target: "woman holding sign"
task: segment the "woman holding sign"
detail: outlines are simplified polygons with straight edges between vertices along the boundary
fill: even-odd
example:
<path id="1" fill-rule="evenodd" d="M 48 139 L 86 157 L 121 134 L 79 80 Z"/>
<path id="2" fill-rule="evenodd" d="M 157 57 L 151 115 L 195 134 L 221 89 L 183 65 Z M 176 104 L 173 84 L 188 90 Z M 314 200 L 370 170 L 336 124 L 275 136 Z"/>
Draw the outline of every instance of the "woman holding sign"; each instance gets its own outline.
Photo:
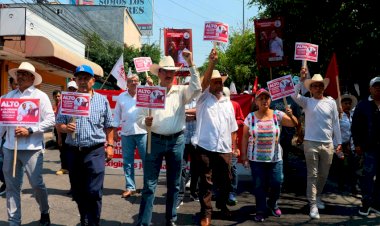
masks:
<path id="1" fill-rule="evenodd" d="M 265 89 L 261 89 L 256 93 L 255 100 L 258 110 L 249 114 L 246 118 L 244 122 L 241 153 L 241 159 L 245 167 L 250 166 L 254 184 L 254 192 L 256 200 L 256 211 L 255 221 L 264 222 L 267 206 L 275 217 L 280 217 L 282 213 L 277 203 L 280 196 L 281 187 L 283 180 L 283 171 L 282 148 L 279 142 L 280 132 L 280 125 L 290 127 L 294 127 L 297 122 L 297 118 L 293 116 L 290 108 L 286 107 L 286 113 L 277 110 L 273 110 L 269 108 L 271 100 L 269 92 Z M 269 188 L 270 193 L 267 192 Z"/>

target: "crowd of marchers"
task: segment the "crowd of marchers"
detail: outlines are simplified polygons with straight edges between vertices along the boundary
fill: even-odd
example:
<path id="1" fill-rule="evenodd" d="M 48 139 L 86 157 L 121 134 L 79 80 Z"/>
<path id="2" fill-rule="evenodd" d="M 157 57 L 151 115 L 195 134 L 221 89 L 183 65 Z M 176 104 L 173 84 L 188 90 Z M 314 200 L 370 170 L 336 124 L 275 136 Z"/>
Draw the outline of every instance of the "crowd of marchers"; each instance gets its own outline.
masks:
<path id="1" fill-rule="evenodd" d="M 137 187 L 134 177 L 134 158 L 136 148 L 143 163 L 143 184 L 139 213 L 135 225 L 151 225 L 156 190 L 162 162 L 166 161 L 166 202 L 165 225 L 176 225 L 178 208 L 182 205 L 186 184 L 190 182 L 190 198 L 200 203 L 200 226 L 212 225 L 213 199 L 225 218 L 233 218 L 227 206 L 236 204 L 238 178 L 236 165 L 239 159 L 245 167 L 250 168 L 256 205 L 255 222 L 263 222 L 270 214 L 278 218 L 283 214 L 279 201 L 287 165 L 287 157 L 296 128 L 304 128 L 303 145 L 307 171 L 306 195 L 310 209 L 310 218 L 320 219 L 319 210 L 326 208 L 322 194 L 335 154 L 344 164 L 339 165 L 340 170 L 349 173 L 350 180 L 339 182 L 342 187 L 346 183 L 353 191 L 359 187 L 362 195 L 362 204 L 359 210 L 360 215 L 367 216 L 372 212 L 380 214 L 379 160 L 380 156 L 380 77 L 374 77 L 369 83 L 370 96 L 358 103 L 356 97 L 350 94 L 342 94 L 340 103 L 323 93 L 330 81 L 318 73 L 307 79 L 307 68 L 301 67 L 299 83 L 295 87 L 295 94 L 287 98 L 289 105 L 271 100 L 270 92 L 263 88 L 252 94 L 254 107 L 248 115 L 244 115 L 238 103 L 230 99 L 230 92 L 224 85 L 225 78 L 214 68 L 218 60 L 217 50 L 212 49 L 209 56 L 209 65 L 201 78 L 189 50 L 183 50 L 182 56 L 189 68 L 190 76 L 186 77 L 182 85 L 173 84 L 177 69 L 171 56 L 166 56 L 150 67 L 150 72 L 159 78 L 158 86 L 166 88 L 165 109 L 136 108 L 136 88 L 140 84 L 139 77 L 134 74 L 127 77 L 127 89 L 118 96 L 113 116 L 108 99 L 94 90 L 95 78 L 92 68 L 85 64 L 76 68 L 73 81 L 68 82 L 68 91 L 89 94 L 90 101 L 89 117 L 61 114 L 61 91 L 54 91 L 55 104 L 52 105 L 47 95 L 36 87 L 43 81 L 31 63 L 24 62 L 17 68 L 9 69 L 11 91 L 1 98 L 40 99 L 40 120 L 37 126 L 0 126 L 2 140 L 0 160 L 1 166 L 0 179 L 2 183 L 0 194 L 6 195 L 9 226 L 21 225 L 21 190 L 23 174 L 26 173 L 41 213 L 40 225 L 51 225 L 48 193 L 42 177 L 44 140 L 42 134 L 54 128 L 61 159 L 61 168 L 56 175 L 68 174 L 70 179 L 70 193 L 78 208 L 81 225 L 100 225 L 105 164 L 113 158 L 115 142 L 121 139 L 125 188 L 120 196 L 127 198 L 136 195 Z M 303 127 L 300 119 L 301 111 L 305 118 Z M 306 95 L 301 95 L 300 89 L 308 91 Z M 189 171 L 187 167 L 189 157 L 191 161 Z M 149 84 L 154 85 L 152 79 L 148 77 Z M 147 145 L 152 148 L 147 153 Z M 242 136 L 237 136 L 240 129 Z"/>

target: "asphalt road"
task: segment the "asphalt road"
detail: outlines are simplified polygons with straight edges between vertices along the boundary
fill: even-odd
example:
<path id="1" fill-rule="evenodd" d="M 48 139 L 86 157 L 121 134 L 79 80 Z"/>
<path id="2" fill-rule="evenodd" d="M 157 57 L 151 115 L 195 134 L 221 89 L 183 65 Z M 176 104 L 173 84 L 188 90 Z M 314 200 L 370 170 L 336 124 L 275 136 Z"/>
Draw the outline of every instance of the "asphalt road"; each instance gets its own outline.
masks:
<path id="1" fill-rule="evenodd" d="M 279 204 L 283 214 L 280 218 L 270 216 L 260 225 L 380 225 L 380 217 L 374 214 L 364 218 L 357 214 L 360 203 L 360 196 L 339 191 L 331 178 L 326 187 L 323 199 L 326 203 L 326 209 L 320 211 L 321 219 L 317 220 L 311 220 L 308 215 L 308 208 L 305 193 L 306 180 L 304 163 L 302 159 L 302 154 L 298 153 L 291 157 L 291 173 L 287 180 L 287 186 L 281 196 Z M 69 189 L 69 180 L 67 175 L 58 176 L 54 173 L 60 168 L 58 149 L 46 150 L 44 157 L 44 179 L 48 189 L 52 225 L 79 225 L 79 214 L 75 203 L 67 193 Z M 101 225 L 108 226 L 133 225 L 137 218 L 141 198 L 139 194 L 128 199 L 122 199 L 121 194 L 125 183 L 122 170 L 107 168 L 104 186 L 103 207 Z M 233 213 L 232 218 L 226 219 L 216 210 L 213 214 L 212 225 L 252 225 L 256 224 L 253 220 L 255 212 L 255 198 L 250 192 L 252 188 L 249 176 L 241 176 L 239 182 L 238 205 L 229 208 Z M 22 225 L 37 225 L 40 215 L 37 204 L 33 197 L 27 177 L 25 177 L 22 192 Z M 191 201 L 187 194 L 184 204 L 178 210 L 178 225 L 197 225 L 199 220 L 198 213 L 200 209 L 199 202 Z M 156 195 L 152 224 L 157 225 L 164 225 L 165 204 L 166 200 L 165 175 L 161 175 Z M 0 199 L 0 225 L 7 225 L 6 200 L 3 195 Z M 137 187 L 142 188 L 142 175 L 136 175 Z"/>

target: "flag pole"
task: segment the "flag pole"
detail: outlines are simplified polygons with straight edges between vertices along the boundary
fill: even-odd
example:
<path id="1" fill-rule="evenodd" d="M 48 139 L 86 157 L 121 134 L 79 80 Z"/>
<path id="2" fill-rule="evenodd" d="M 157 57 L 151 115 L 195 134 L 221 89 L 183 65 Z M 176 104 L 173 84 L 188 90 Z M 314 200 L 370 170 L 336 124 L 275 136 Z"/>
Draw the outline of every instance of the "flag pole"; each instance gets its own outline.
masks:
<path id="1" fill-rule="evenodd" d="M 110 72 L 101 86 L 100 89 L 102 89 L 104 85 L 107 81 L 111 74 Z"/>

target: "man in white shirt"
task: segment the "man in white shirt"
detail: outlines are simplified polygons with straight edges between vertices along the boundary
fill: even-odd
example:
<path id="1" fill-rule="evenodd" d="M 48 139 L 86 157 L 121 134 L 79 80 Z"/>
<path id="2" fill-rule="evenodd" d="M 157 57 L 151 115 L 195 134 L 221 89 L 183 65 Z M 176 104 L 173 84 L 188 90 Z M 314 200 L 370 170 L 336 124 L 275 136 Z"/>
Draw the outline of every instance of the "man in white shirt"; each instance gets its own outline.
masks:
<path id="1" fill-rule="evenodd" d="M 27 127 L 13 126 L 1 127 L 2 131 L 7 131 L 6 140 L 4 147 L 4 163 L 3 168 L 6 184 L 7 184 L 6 191 L 8 218 L 10 225 L 21 225 L 21 200 L 20 196 L 21 188 L 21 183 L 23 174 L 18 172 L 25 169 L 27 175 L 32 188 L 34 192 L 34 196 L 39 206 L 41 213 L 40 225 L 50 225 L 48 197 L 47 190 L 43 181 L 42 175 L 43 165 L 43 133 L 52 128 L 55 123 L 55 117 L 51 103 L 47 95 L 35 87 L 42 82 L 42 78 L 35 70 L 34 66 L 28 62 L 24 62 L 18 67 L 7 72 L 19 83 L 19 88 L 10 92 L 3 97 L 6 98 L 23 98 L 40 99 L 40 123 L 36 126 Z M 16 176 L 12 177 L 13 169 L 13 162 L 15 138 L 17 139 L 17 143 Z"/>
<path id="2" fill-rule="evenodd" d="M 150 69 L 151 73 L 157 75 L 160 80 L 160 86 L 167 88 L 165 104 L 165 109 L 151 110 L 151 115 L 148 109 L 140 109 L 137 118 L 137 124 L 146 129 L 147 126 L 151 127 L 151 140 L 152 148 L 151 153 L 145 155 L 144 170 L 144 185 L 137 224 L 146 226 L 150 225 L 152 216 L 154 197 L 163 158 L 165 158 L 167 169 L 167 178 L 166 213 L 165 217 L 167 225 L 174 226 L 177 219 L 176 203 L 179 193 L 182 157 L 185 144 L 184 130 L 185 126 L 185 105 L 190 102 L 201 93 L 200 78 L 193 61 L 191 52 L 184 51 L 183 55 L 190 68 L 191 79 L 189 85 L 173 85 L 175 73 L 178 69 L 175 65 L 172 57 L 168 56 L 163 57 L 158 64 L 153 64 Z"/>
<path id="3" fill-rule="evenodd" d="M 303 108 L 305 115 L 305 124 L 304 151 L 307 169 L 307 189 L 306 193 L 310 206 L 310 211 L 309 216 L 314 219 L 320 219 L 319 209 L 324 209 L 325 205 L 321 199 L 321 194 L 326 183 L 333 157 L 334 151 L 334 144 L 336 144 L 336 152 L 338 156 L 342 153 L 341 143 L 342 145 L 337 106 L 335 100 L 330 97 L 325 97 L 323 93 L 329 83 L 329 79 L 323 79 L 320 74 L 316 74 L 310 79 L 306 79 L 307 69 L 302 67 L 301 72 L 301 84 L 297 84 L 295 88 L 296 92 L 291 96 L 294 101 Z M 298 94 L 303 84 L 310 92 L 312 97 L 305 97 Z"/>
<path id="4" fill-rule="evenodd" d="M 231 177 L 230 164 L 232 156 L 232 150 L 236 148 L 236 132 L 238 128 L 233 107 L 229 99 L 223 95 L 223 80 L 220 74 L 217 70 L 213 70 L 212 73 L 205 73 L 202 83 L 203 93 L 199 98 L 196 105 L 196 116 L 197 120 L 195 133 L 192 139 L 192 143 L 196 145 L 197 155 L 197 162 L 199 165 L 200 181 L 199 188 L 199 193 L 201 208 L 201 226 L 207 226 L 211 224 L 212 205 L 211 204 L 212 190 L 214 186 L 219 190 L 218 197 L 216 201 L 216 208 L 221 209 L 223 216 L 230 217 L 231 215 L 226 205 L 231 187 Z M 212 51 L 210 55 L 210 63 L 214 65 L 217 58 L 216 51 Z"/>
<path id="5" fill-rule="evenodd" d="M 137 147 L 142 163 L 144 163 L 146 148 L 146 132 L 145 128 L 141 128 L 136 122 L 137 113 L 136 102 L 136 88 L 139 83 L 139 78 L 135 73 L 133 75 L 127 78 L 127 90 L 118 96 L 114 113 L 114 119 L 113 123 L 115 140 L 120 140 L 116 129 L 121 125 L 121 130 L 123 165 L 126 183 L 126 190 L 122 194 L 122 198 L 127 198 L 136 193 L 136 186 L 134 176 L 134 156 L 136 147 Z"/>

